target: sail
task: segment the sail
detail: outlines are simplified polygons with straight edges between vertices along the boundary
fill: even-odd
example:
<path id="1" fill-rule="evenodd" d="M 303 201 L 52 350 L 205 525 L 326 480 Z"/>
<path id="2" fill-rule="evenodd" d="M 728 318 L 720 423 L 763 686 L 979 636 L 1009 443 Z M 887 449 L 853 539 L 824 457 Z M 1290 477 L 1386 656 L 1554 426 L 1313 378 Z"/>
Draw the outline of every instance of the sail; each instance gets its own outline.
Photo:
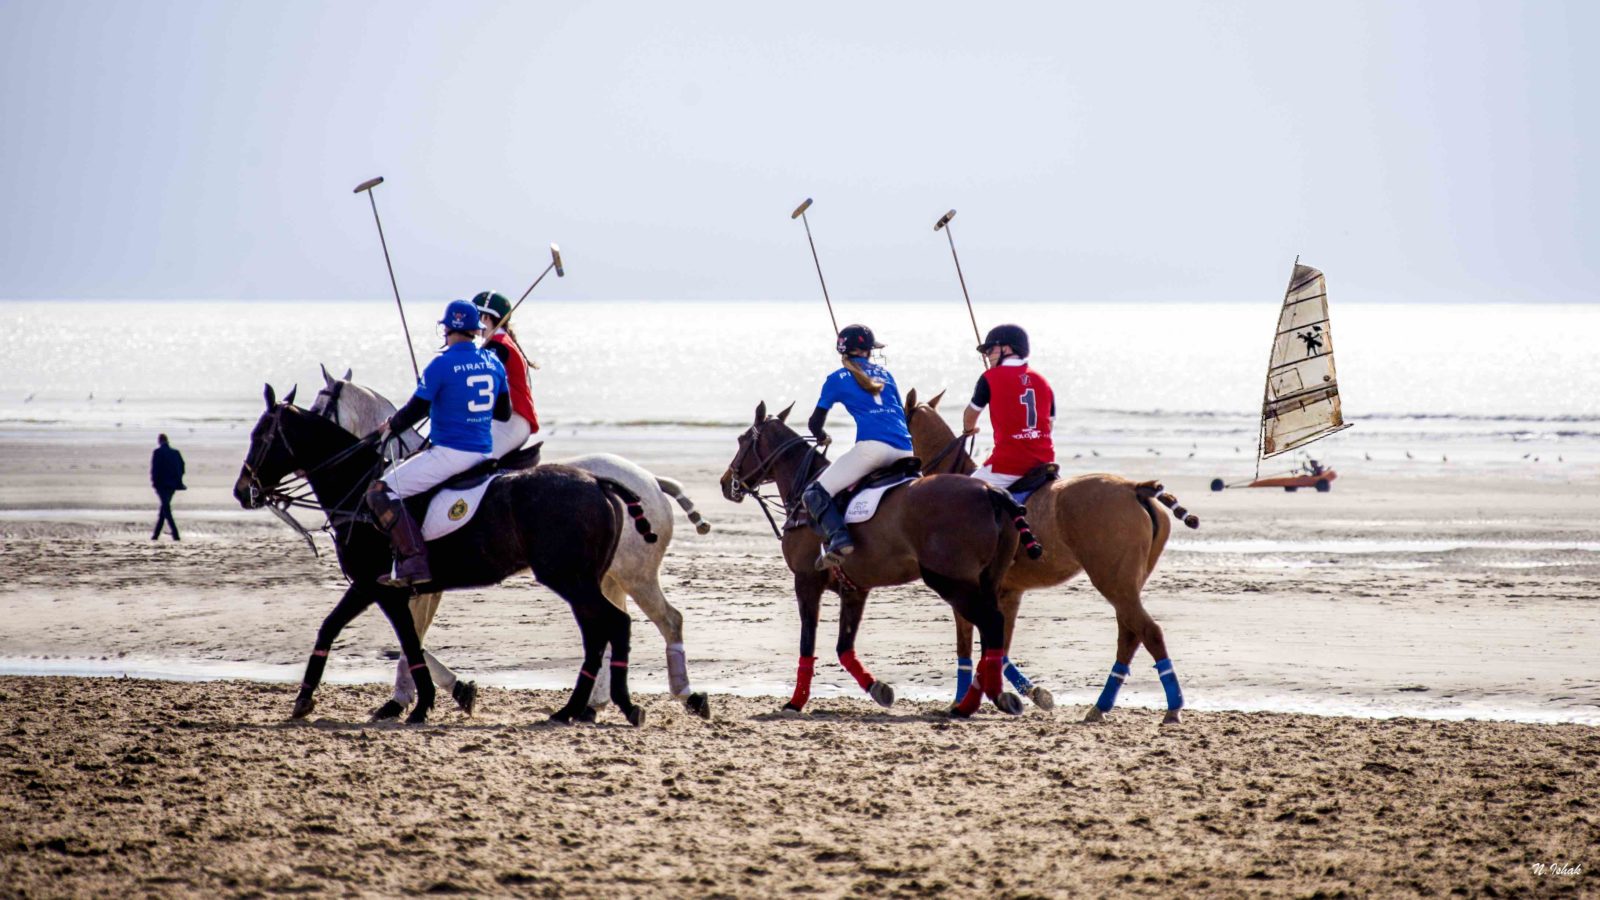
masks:
<path id="1" fill-rule="evenodd" d="M 1334 349 L 1330 328 L 1325 279 L 1322 272 L 1296 262 L 1279 319 L 1268 372 L 1263 406 L 1261 458 L 1283 453 L 1348 427 L 1343 421 L 1334 360 Z"/>

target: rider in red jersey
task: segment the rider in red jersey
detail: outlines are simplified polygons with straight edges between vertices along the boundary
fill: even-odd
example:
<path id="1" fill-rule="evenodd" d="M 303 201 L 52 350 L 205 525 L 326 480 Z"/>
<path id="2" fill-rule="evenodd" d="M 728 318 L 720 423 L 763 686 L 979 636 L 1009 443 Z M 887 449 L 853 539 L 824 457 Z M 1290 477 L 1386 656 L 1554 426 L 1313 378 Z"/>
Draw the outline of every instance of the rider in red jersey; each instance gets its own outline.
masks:
<path id="1" fill-rule="evenodd" d="M 963 416 L 963 434 L 976 434 L 978 415 L 987 407 L 994 433 L 994 450 L 973 475 L 1003 490 L 1034 467 L 1055 461 L 1052 433 L 1056 409 L 1053 391 L 1045 378 L 1028 366 L 1029 341 L 1026 332 L 1018 325 L 1006 324 L 992 328 L 979 348 L 991 365 L 978 380 L 972 399 Z"/>
<path id="2" fill-rule="evenodd" d="M 483 349 L 493 352 L 505 368 L 511 401 L 511 417 L 506 421 L 492 422 L 493 447 L 489 455 L 498 458 L 521 447 L 531 435 L 540 430 L 533 402 L 529 377 L 530 367 L 508 323 L 501 324 L 510 311 L 512 305 L 502 294 L 484 291 L 474 296 L 473 303 L 481 313 L 483 326 L 488 336 Z"/>

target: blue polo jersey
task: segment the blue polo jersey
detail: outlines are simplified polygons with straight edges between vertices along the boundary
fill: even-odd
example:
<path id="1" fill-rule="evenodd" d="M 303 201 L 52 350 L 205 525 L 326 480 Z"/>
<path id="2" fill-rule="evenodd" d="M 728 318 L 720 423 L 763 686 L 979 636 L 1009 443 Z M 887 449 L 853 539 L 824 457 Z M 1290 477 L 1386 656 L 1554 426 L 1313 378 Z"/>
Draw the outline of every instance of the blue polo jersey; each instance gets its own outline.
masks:
<path id="1" fill-rule="evenodd" d="M 883 390 L 876 395 L 861 387 L 848 369 L 842 367 L 828 377 L 822 388 L 818 403 L 819 408 L 830 409 L 837 404 L 843 404 L 856 423 L 856 443 L 869 440 L 881 442 L 898 449 L 911 451 L 912 445 L 901 399 L 893 378 L 887 369 L 865 360 L 858 360 L 863 372 L 869 377 L 884 382 Z"/>
<path id="2" fill-rule="evenodd" d="M 430 402 L 429 414 L 431 421 L 430 439 L 436 445 L 469 452 L 488 453 L 492 448 L 491 425 L 496 396 L 507 392 L 507 380 L 504 368 L 492 352 L 483 351 L 470 341 L 463 341 L 449 346 L 427 365 L 415 396 Z"/>

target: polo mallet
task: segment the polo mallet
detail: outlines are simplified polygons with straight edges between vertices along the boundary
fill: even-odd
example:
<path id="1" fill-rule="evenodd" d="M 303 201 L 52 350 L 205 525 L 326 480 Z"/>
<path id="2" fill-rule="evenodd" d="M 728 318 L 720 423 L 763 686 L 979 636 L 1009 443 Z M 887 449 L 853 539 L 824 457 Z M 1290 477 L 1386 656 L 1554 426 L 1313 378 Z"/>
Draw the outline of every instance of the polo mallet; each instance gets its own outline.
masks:
<path id="1" fill-rule="evenodd" d="M 401 320 L 408 350 L 416 379 L 420 382 L 420 373 L 406 320 L 381 223 L 373 196 L 372 189 L 384 182 L 383 177 L 379 176 L 362 183 L 354 189 L 354 193 L 367 192 L 379 233 L 387 268 Z"/>
<path id="2" fill-rule="evenodd" d="M 564 277 L 564 269 L 558 245 L 552 241 L 550 248 L 552 260 L 501 320 L 486 338 L 491 337 L 502 328 L 508 324 L 512 316 L 524 301 L 553 268 L 558 277 Z"/>
<path id="3" fill-rule="evenodd" d="M 936 232 L 943 231 L 947 236 L 963 293 L 969 311 L 969 315 L 976 339 L 981 348 L 983 340 L 976 323 L 970 298 L 953 241 L 952 229 L 948 227 L 951 221 L 956 214 L 956 210 L 951 209 L 935 223 L 934 228 Z M 980 354 L 983 358 L 985 368 L 988 369 L 988 360 L 979 349 Z"/>
<path id="4" fill-rule="evenodd" d="M 823 276 L 813 239 L 809 229 L 809 224 L 805 214 L 814 200 L 808 198 L 791 213 L 791 219 L 800 218 L 804 225 L 816 269 L 833 326 L 833 332 L 836 336 L 839 331 Z"/>

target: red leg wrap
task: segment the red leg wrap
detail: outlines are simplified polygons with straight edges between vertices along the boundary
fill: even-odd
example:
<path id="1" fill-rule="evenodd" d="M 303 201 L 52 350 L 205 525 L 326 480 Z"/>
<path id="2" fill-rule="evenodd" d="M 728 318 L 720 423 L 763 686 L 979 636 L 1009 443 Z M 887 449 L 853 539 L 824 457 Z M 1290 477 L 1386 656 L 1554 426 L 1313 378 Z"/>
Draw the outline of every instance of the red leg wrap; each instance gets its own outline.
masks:
<path id="1" fill-rule="evenodd" d="M 860 687 L 864 690 L 869 690 L 875 680 L 858 659 L 855 651 L 849 650 L 840 654 L 839 658 L 842 665 L 855 679 Z"/>
<path id="2" fill-rule="evenodd" d="M 956 709 L 964 716 L 969 716 L 975 714 L 981 705 L 983 697 L 983 692 L 978 683 L 973 682 L 967 692 L 956 705 Z"/>
<path id="3" fill-rule="evenodd" d="M 586 678 L 592 681 L 596 678 L 596 673 L 591 673 L 586 670 L 580 669 L 580 678 Z"/>
<path id="4" fill-rule="evenodd" d="M 803 709 L 809 699 L 810 689 L 816 661 L 816 657 L 799 657 L 795 690 L 788 704 L 797 709 Z"/>
<path id="5" fill-rule="evenodd" d="M 1005 651 L 1001 649 L 984 650 L 978 667 L 977 678 L 977 683 L 981 688 L 983 693 L 993 700 L 998 698 L 1003 688 L 1003 680 L 1002 676 Z"/>

